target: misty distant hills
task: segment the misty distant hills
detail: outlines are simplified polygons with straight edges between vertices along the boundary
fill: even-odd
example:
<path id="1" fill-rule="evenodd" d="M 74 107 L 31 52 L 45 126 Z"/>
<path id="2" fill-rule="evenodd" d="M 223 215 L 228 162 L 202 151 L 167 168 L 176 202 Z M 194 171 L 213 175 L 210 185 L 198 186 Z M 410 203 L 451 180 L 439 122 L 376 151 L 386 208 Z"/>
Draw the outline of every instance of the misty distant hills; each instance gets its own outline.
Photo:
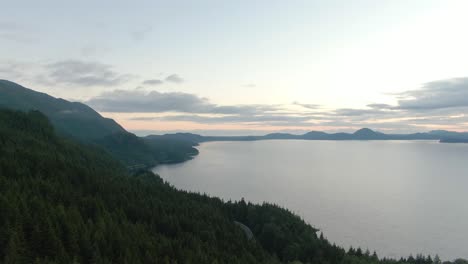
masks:
<path id="1" fill-rule="evenodd" d="M 191 142 L 195 144 L 203 142 L 216 141 L 243 141 L 266 140 L 284 140 L 288 139 L 303 140 L 438 140 L 444 143 L 452 143 L 459 142 L 468 143 L 468 133 L 464 132 L 463 133 L 440 130 L 438 130 L 422 133 L 400 134 L 387 134 L 375 131 L 368 128 L 363 128 L 351 133 L 329 133 L 318 131 L 314 131 L 308 132 L 302 135 L 297 135 L 286 133 L 274 133 L 261 136 L 204 136 L 188 133 L 183 133 L 167 134 L 160 137 L 175 138 Z M 147 136 L 150 138 L 154 136 Z"/>
<path id="2" fill-rule="evenodd" d="M 152 139 L 143 139 L 127 131 L 112 119 L 102 117 L 102 116 L 90 107 L 84 104 L 76 102 L 70 102 L 66 100 L 53 97 L 44 93 L 37 92 L 10 81 L 4 80 L 0 80 L 0 108 L 2 108 L 25 111 L 38 110 L 47 116 L 53 124 L 55 130 L 61 135 L 70 138 L 76 139 L 84 143 L 96 145 L 103 148 L 130 168 L 135 169 L 153 166 L 159 163 L 167 163 L 184 161 L 190 158 L 198 152 L 189 141 L 169 137 L 162 141 L 157 136 Z"/>

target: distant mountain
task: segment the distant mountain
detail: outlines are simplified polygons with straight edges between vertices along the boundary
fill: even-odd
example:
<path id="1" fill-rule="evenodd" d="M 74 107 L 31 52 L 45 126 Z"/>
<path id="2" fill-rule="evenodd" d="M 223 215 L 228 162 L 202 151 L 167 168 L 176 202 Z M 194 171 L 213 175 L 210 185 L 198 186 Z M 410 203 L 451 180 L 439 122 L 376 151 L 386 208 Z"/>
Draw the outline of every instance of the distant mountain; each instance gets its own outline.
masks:
<path id="1" fill-rule="evenodd" d="M 201 142 L 204 137 L 203 136 L 191 133 L 173 133 L 175 134 L 155 135 L 151 135 L 144 137 L 146 141 L 147 140 L 163 140 L 161 139 L 168 140 L 178 140 L 192 143 L 195 145 L 199 142 Z"/>
<path id="2" fill-rule="evenodd" d="M 327 139 L 330 135 L 324 132 L 318 131 L 312 131 L 298 137 L 301 137 L 303 139 Z"/>
<path id="3" fill-rule="evenodd" d="M 357 139 L 372 140 L 376 140 L 389 139 L 389 136 L 379 132 L 374 131 L 368 128 L 363 128 L 353 133 L 353 138 Z"/>
<path id="4" fill-rule="evenodd" d="M 187 140 L 194 143 L 198 143 L 212 141 L 243 141 L 266 140 L 296 139 L 309 140 L 438 140 L 444 143 L 452 142 L 463 143 L 468 142 L 468 133 L 464 133 L 445 131 L 432 131 L 424 133 L 400 134 L 387 134 L 369 129 L 370 128 L 363 128 L 351 133 L 327 133 L 319 131 L 314 131 L 308 132 L 302 135 L 297 135 L 285 133 L 274 133 L 261 136 L 202 136 L 194 134 L 186 134 L 182 133 L 176 134 L 166 134 L 165 137 L 176 137 L 181 140 Z"/>
<path id="5" fill-rule="evenodd" d="M 174 138 L 165 142 L 159 140 L 143 139 L 133 134 L 128 132 L 112 119 L 102 117 L 101 115 L 87 105 L 76 102 L 71 102 L 29 89 L 7 80 L 0 80 L 0 108 L 4 108 L 24 111 L 37 110 L 43 113 L 49 118 L 57 132 L 63 136 L 75 139 L 85 143 L 98 145 L 106 150 L 122 162 L 129 168 L 136 169 L 153 166 L 159 163 L 168 162 L 180 162 L 191 158 L 198 151 L 192 146 L 196 143 L 180 139 Z"/>
<path id="6" fill-rule="evenodd" d="M 433 130 L 435 131 L 430 131 L 429 134 L 438 136 L 441 138 L 440 142 L 445 143 L 468 143 L 468 132 L 456 132 L 441 130 Z"/>
<path id="7" fill-rule="evenodd" d="M 440 140 L 441 143 L 468 143 L 468 137 L 464 138 L 445 138 Z"/>

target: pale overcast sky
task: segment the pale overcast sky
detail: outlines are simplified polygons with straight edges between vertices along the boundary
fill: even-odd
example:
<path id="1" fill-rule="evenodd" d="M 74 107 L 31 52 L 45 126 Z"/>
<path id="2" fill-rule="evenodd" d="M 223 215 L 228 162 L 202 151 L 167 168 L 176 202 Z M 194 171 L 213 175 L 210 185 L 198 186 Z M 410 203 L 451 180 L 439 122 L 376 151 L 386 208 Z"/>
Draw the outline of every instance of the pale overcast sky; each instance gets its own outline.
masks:
<path id="1" fill-rule="evenodd" d="M 468 1 L 393 0 L 383 1 L 293 1 L 219 1 L 70 1 L 0 0 L 2 15 L 0 19 L 0 79 L 7 79 L 54 96 L 87 103 L 105 116 L 114 118 L 130 131 L 201 131 L 207 133 L 262 133 L 266 131 L 353 130 L 364 126 L 387 132 L 425 131 L 433 129 L 468 130 L 468 64 L 468 37 L 466 33 Z"/>

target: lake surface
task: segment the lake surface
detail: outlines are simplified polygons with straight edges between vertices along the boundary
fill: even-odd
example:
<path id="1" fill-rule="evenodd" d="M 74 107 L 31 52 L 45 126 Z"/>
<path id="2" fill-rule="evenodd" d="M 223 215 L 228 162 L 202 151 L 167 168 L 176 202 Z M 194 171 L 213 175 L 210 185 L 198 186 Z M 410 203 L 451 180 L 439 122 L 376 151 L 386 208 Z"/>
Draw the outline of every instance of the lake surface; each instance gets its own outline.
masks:
<path id="1" fill-rule="evenodd" d="M 226 199 L 238 200 L 242 197 L 253 202 L 268 201 L 288 208 L 322 231 L 330 241 L 347 248 L 351 245 L 376 250 L 379 256 L 400 257 L 418 253 L 438 255 L 444 260 L 460 257 L 468 258 L 468 144 L 444 144 L 428 141 L 334 141 L 268 140 L 245 142 L 216 142 L 204 143 L 199 146 L 200 154 L 192 160 L 181 164 L 158 166 L 153 170 L 177 188 L 205 193 Z"/>

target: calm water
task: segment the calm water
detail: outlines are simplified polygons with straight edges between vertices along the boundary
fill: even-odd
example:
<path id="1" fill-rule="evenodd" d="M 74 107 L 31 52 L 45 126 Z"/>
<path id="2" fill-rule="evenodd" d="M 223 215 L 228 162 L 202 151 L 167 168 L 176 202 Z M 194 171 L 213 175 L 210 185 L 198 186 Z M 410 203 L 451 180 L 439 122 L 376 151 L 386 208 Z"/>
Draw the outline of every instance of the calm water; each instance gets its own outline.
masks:
<path id="1" fill-rule="evenodd" d="M 397 257 L 414 253 L 433 254 L 438 253 L 442 259 L 452 259 L 456 257 L 468 258 L 468 144 L 443 144 L 425 141 L 289 141 L 221 142 L 204 143 L 199 147 L 200 153 L 195 159 L 182 164 L 161 166 L 153 170 L 179 189 L 198 191 L 226 199 L 237 200 L 241 198 L 255 202 L 268 201 L 289 208 L 314 226 L 321 229 L 329 240 L 347 248 L 351 245 L 378 251 L 378 255 Z"/>

